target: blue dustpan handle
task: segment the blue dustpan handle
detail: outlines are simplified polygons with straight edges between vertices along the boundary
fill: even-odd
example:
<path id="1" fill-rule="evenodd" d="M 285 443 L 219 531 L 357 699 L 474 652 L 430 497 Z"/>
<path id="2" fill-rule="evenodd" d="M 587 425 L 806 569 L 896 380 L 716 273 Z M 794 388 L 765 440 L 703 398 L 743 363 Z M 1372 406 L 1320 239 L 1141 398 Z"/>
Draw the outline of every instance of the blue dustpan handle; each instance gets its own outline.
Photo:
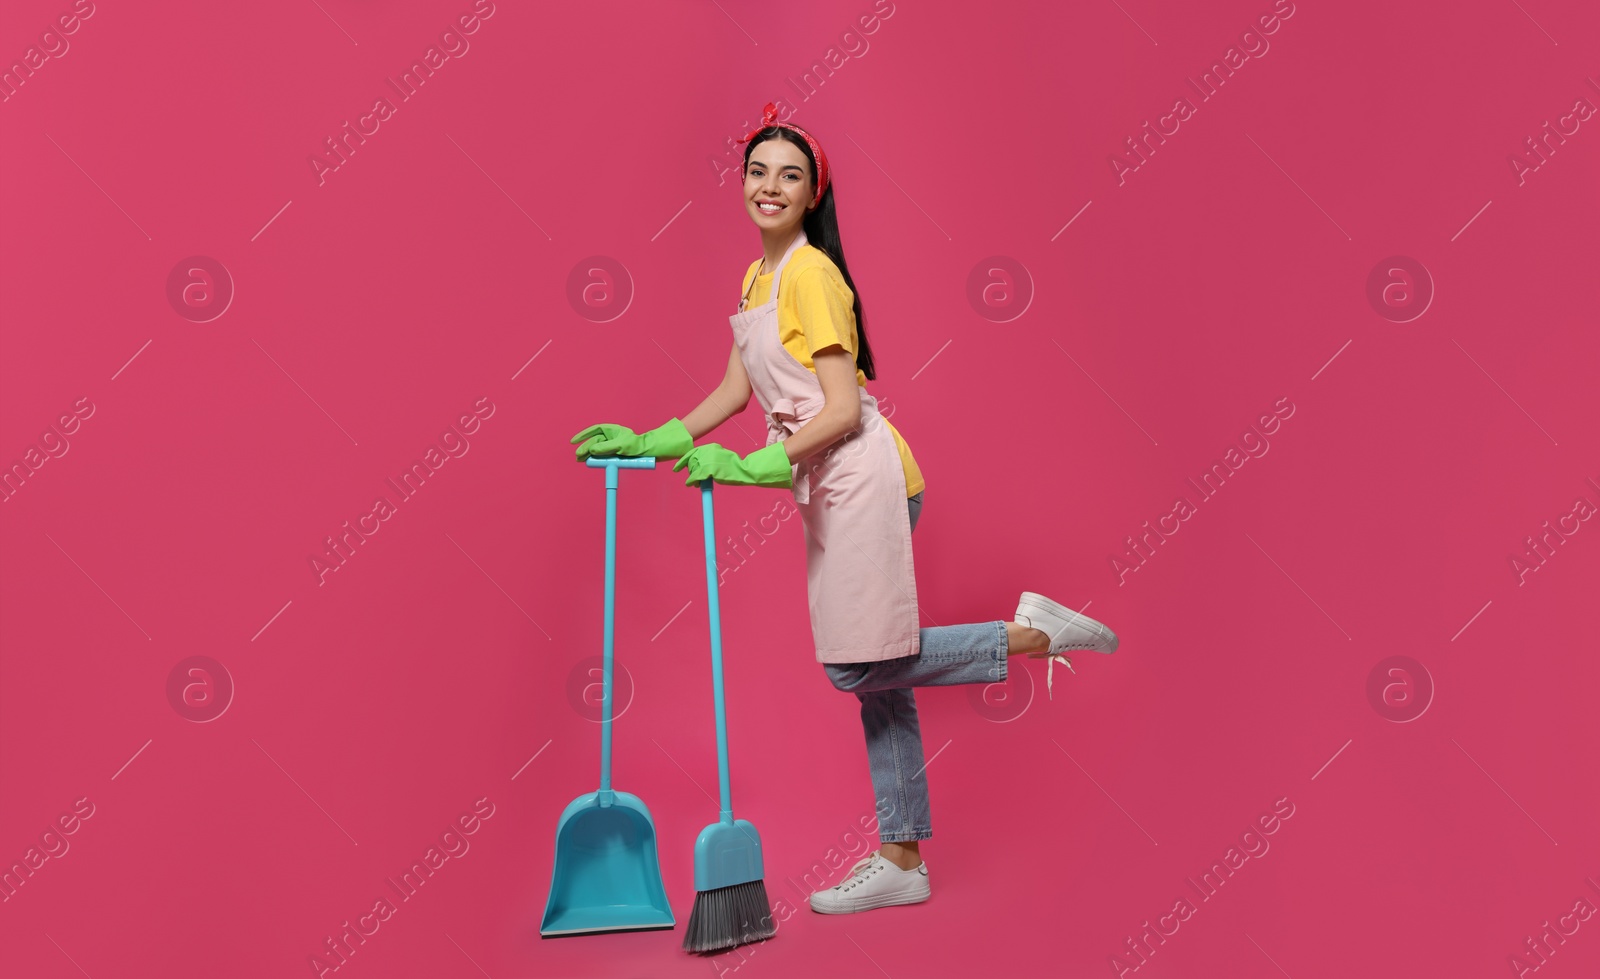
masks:
<path id="1" fill-rule="evenodd" d="M 704 533 L 706 557 L 709 626 L 710 630 L 721 808 L 720 819 L 722 823 L 734 823 L 731 801 L 726 723 L 720 618 L 712 496 L 713 478 L 701 480 Z"/>
<path id="2" fill-rule="evenodd" d="M 623 468 L 636 469 L 655 468 L 655 457 L 590 457 L 586 459 L 588 467 L 606 469 L 606 531 L 603 654 L 603 682 L 601 774 L 598 802 L 603 807 L 609 807 L 615 799 L 611 787 L 611 755 L 613 696 L 616 512 L 616 493 L 618 486 L 618 470 Z"/>
<path id="3" fill-rule="evenodd" d="M 588 456 L 585 463 L 592 468 L 625 468 L 652 469 L 656 468 L 656 461 L 654 457 L 647 456 L 635 457 L 604 457 Z"/>

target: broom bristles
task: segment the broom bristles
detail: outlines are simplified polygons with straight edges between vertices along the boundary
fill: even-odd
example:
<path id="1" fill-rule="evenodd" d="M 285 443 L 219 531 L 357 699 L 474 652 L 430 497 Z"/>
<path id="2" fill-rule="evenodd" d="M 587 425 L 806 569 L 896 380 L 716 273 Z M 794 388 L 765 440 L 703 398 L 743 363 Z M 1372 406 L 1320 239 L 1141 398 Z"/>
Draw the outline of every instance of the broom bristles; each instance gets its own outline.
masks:
<path id="1" fill-rule="evenodd" d="M 775 935 L 777 928 L 763 879 L 697 893 L 686 930 L 683 949 L 692 952 L 713 951 L 765 940 Z"/>

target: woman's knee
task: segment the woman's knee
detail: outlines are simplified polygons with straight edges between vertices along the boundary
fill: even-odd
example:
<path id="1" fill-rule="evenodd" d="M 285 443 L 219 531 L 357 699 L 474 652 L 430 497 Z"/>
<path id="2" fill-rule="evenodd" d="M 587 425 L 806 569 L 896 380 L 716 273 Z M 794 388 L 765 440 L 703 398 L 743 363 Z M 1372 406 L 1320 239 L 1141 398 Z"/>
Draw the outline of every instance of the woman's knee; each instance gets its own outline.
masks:
<path id="1" fill-rule="evenodd" d="M 856 688 L 862 681 L 867 671 L 861 664 L 824 664 L 825 673 L 836 689 L 846 692 L 854 692 Z"/>

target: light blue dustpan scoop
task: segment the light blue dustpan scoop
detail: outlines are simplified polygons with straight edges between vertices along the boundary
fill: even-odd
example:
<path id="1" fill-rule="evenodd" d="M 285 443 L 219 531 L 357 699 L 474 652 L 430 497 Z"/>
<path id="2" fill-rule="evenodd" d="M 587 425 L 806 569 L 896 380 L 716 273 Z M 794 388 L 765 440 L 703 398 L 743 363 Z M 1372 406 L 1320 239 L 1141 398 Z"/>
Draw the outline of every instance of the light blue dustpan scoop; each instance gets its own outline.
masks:
<path id="1" fill-rule="evenodd" d="M 646 805 L 632 793 L 613 791 L 611 806 L 601 805 L 601 792 L 589 793 L 574 800 L 563 813 L 557 829 L 557 854 L 550 893 L 540 933 L 545 936 L 639 929 L 672 928 L 676 924 L 661 878 L 652 818 Z"/>

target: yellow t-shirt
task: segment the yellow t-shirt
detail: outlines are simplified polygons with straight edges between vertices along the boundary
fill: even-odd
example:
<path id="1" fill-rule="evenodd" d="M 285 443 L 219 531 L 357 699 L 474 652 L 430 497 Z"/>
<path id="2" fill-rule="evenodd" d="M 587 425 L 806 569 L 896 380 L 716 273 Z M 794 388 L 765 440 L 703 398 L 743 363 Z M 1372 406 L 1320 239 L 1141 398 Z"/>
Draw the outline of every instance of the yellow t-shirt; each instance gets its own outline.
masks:
<path id="1" fill-rule="evenodd" d="M 854 295 L 831 259 L 818 248 L 808 244 L 795 250 L 784 269 L 784 278 L 778 304 L 779 342 L 804 366 L 815 373 L 812 354 L 829 346 L 840 345 L 854 357 L 858 345 L 856 324 L 853 311 Z M 885 419 L 896 443 L 904 471 L 908 498 L 924 490 L 925 482 L 907 444 L 898 431 Z M 749 266 L 741 287 L 750 290 L 746 308 L 753 308 L 766 302 L 770 296 L 772 274 L 755 275 L 761 263 L 760 258 Z M 866 375 L 857 369 L 858 386 L 866 387 Z"/>

